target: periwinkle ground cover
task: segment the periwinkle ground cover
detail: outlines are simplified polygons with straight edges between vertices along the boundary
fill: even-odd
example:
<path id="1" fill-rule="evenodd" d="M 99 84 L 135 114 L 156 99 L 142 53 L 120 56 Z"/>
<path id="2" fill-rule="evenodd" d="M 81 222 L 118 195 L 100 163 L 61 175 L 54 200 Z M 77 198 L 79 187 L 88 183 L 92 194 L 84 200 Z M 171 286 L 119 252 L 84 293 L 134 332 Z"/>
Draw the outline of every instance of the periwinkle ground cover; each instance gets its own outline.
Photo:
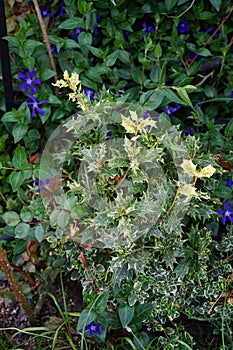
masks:
<path id="1" fill-rule="evenodd" d="M 55 278 L 61 270 L 63 277 L 69 272 L 73 280 L 81 281 L 83 286 L 83 311 L 75 313 L 76 319 L 64 311 L 57 326 L 52 346 L 56 346 L 57 335 L 67 342 L 67 347 L 74 349 L 169 349 L 182 348 L 203 349 L 232 349 L 232 215 L 233 129 L 232 115 L 233 67 L 232 54 L 233 10 L 231 1 L 212 0 L 206 1 L 165 0 L 161 1 L 93 1 L 55 0 L 38 4 L 48 38 L 43 36 L 40 22 L 35 9 L 38 2 L 5 3 L 8 21 L 8 32 L 15 106 L 11 111 L 5 112 L 3 93 L 1 99 L 0 175 L 1 179 L 1 233 L 12 237 L 11 242 L 1 241 L 1 295 L 5 293 L 8 287 L 12 289 L 17 299 L 27 306 L 25 312 L 29 316 L 28 305 L 40 295 L 47 295 Z M 208 324 L 209 330 L 204 341 L 187 324 L 187 319 L 189 324 Z M 45 336 L 46 329 L 40 329 L 41 335 Z"/>

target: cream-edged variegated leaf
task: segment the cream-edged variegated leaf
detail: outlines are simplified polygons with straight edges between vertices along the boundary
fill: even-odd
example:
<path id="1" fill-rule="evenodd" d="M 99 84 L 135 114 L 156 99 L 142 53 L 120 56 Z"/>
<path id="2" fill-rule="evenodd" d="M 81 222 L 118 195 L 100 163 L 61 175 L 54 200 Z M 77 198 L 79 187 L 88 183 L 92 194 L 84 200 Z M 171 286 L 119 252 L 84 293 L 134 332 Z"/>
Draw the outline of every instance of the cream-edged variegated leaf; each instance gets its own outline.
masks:
<path id="1" fill-rule="evenodd" d="M 207 165 L 209 166 L 205 167 L 199 171 L 197 176 L 200 177 L 208 177 L 208 178 L 212 176 L 215 173 L 216 169 L 211 165 Z"/>
<path id="2" fill-rule="evenodd" d="M 181 165 L 181 166 L 184 170 L 185 172 L 191 176 L 197 176 L 196 165 L 194 165 L 191 159 L 189 160 L 184 159 Z"/>
<path id="3" fill-rule="evenodd" d="M 199 177 L 197 178 L 206 177 L 210 177 L 215 173 L 216 169 L 211 165 L 209 165 L 200 170 L 196 170 L 196 165 L 194 165 L 191 159 L 189 160 L 183 160 L 183 162 L 181 165 L 181 166 L 185 171 L 187 173 L 192 176 Z"/>
<path id="4" fill-rule="evenodd" d="M 137 126 L 136 122 L 135 122 L 132 120 L 122 115 L 121 114 L 122 122 L 121 124 L 129 134 L 130 133 L 136 134 L 137 132 Z"/>
<path id="5" fill-rule="evenodd" d="M 195 195 L 196 191 L 196 188 L 191 184 L 187 184 L 183 186 L 180 189 L 180 193 L 188 197 L 190 197 L 194 195 Z"/>

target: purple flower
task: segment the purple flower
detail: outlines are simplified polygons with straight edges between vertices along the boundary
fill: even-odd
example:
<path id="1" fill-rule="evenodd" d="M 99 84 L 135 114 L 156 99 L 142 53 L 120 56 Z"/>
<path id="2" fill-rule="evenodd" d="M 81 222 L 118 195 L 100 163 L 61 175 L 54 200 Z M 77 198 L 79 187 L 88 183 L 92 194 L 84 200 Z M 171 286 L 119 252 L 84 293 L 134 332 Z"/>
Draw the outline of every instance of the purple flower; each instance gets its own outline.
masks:
<path id="1" fill-rule="evenodd" d="M 197 61 L 201 59 L 201 57 L 202 56 L 198 55 L 199 54 L 195 52 L 191 52 L 189 56 L 189 57 L 192 61 L 193 59 L 197 60 Z"/>
<path id="2" fill-rule="evenodd" d="M 85 327 L 85 331 L 88 331 L 89 329 L 89 334 L 91 338 L 93 336 L 93 332 L 100 335 L 102 334 L 101 325 L 100 323 L 96 324 L 95 323 L 93 320 L 92 322 Z"/>
<path id="3" fill-rule="evenodd" d="M 62 0 L 62 4 L 60 10 L 59 9 L 59 14 L 58 14 L 61 18 L 65 13 L 65 4 L 64 0 Z"/>
<path id="4" fill-rule="evenodd" d="M 6 288 L 8 284 L 8 280 L 5 278 L 3 281 L 3 288 Z"/>
<path id="5" fill-rule="evenodd" d="M 50 7 L 49 5 L 46 7 L 40 6 L 41 14 L 43 18 L 49 17 L 53 18 L 55 17 L 53 13 L 48 11 L 50 11 Z"/>
<path id="6" fill-rule="evenodd" d="M 74 31 L 72 36 L 73 40 L 77 41 L 77 38 L 78 36 L 84 29 L 80 27 L 76 27 L 78 28 L 74 28 Z"/>
<path id="7" fill-rule="evenodd" d="M 233 184 L 233 180 L 232 179 L 228 179 L 227 183 L 226 184 L 227 187 L 231 187 Z"/>
<path id="8" fill-rule="evenodd" d="M 215 177 L 218 181 L 221 177 L 221 174 L 219 173 L 215 173 Z"/>
<path id="9" fill-rule="evenodd" d="M 176 27 L 179 32 L 179 33 L 184 34 L 189 32 L 189 22 L 181 18 L 177 26 Z"/>
<path id="10" fill-rule="evenodd" d="M 145 35 L 149 33 L 152 33 L 156 31 L 156 27 L 157 26 L 153 25 L 148 26 L 146 22 L 143 22 L 142 25 L 143 31 L 144 33 L 143 38 L 144 36 Z"/>
<path id="11" fill-rule="evenodd" d="M 52 55 L 56 55 L 58 53 L 57 48 L 54 44 L 51 44 L 50 46 L 52 54 Z"/>
<path id="12" fill-rule="evenodd" d="M 31 71 L 26 68 L 24 69 L 26 73 L 25 74 L 21 72 L 18 74 L 18 78 L 26 81 L 24 83 L 20 85 L 20 88 L 22 92 L 25 92 L 27 88 L 29 88 L 33 94 L 34 93 L 36 92 L 36 88 L 31 84 L 41 85 L 41 83 L 40 79 L 36 78 L 37 79 L 33 79 L 35 75 L 35 70 L 31 70 Z"/>
<path id="13" fill-rule="evenodd" d="M 233 99 L 233 89 L 231 92 L 230 98 Z"/>
<path id="14" fill-rule="evenodd" d="M 212 26 L 208 28 L 205 33 L 210 34 L 215 32 L 215 28 Z M 220 31 L 219 30 L 217 31 L 216 32 L 213 36 L 213 39 L 217 38 L 220 34 Z"/>
<path id="15" fill-rule="evenodd" d="M 129 35 L 129 31 L 124 30 L 123 33 L 124 39 L 127 39 Z"/>
<path id="16" fill-rule="evenodd" d="M 229 221 L 232 222 L 233 222 L 233 212 L 231 210 L 231 204 L 228 202 L 225 203 L 226 210 L 217 210 L 217 214 L 223 215 L 222 218 L 222 222 L 225 226 L 226 222 L 227 217 Z"/>
<path id="17" fill-rule="evenodd" d="M 185 136 L 190 136 L 188 135 L 193 136 L 193 129 L 191 128 L 185 128 Z"/>
<path id="18" fill-rule="evenodd" d="M 34 179 L 34 183 L 38 184 L 41 186 L 38 188 L 38 192 L 42 192 L 42 191 L 45 187 L 49 187 L 50 185 L 50 179 L 46 179 L 45 181 L 41 181 L 36 179 L 35 181 Z"/>
<path id="19" fill-rule="evenodd" d="M 113 135 L 113 132 L 112 131 L 108 131 L 107 134 L 106 142 L 107 141 L 109 141 L 110 140 L 112 135 Z"/>
<path id="20" fill-rule="evenodd" d="M 93 33 L 94 36 L 98 35 L 98 27 L 101 17 L 100 15 L 96 15 L 96 21 Z"/>
<path id="21" fill-rule="evenodd" d="M 178 103 L 177 102 L 175 107 L 166 107 L 162 110 L 170 116 L 168 117 L 172 117 L 175 112 L 181 108 L 181 105 Z"/>
<path id="22" fill-rule="evenodd" d="M 145 110 L 143 117 L 144 120 L 150 117 L 150 113 L 146 111 Z"/>
<path id="23" fill-rule="evenodd" d="M 94 91 L 87 88 L 84 88 L 84 94 L 88 97 L 89 97 L 90 100 L 94 100 L 95 91 L 94 93 Z"/>
<path id="24" fill-rule="evenodd" d="M 27 105 L 30 106 L 31 104 L 32 108 L 32 117 L 36 117 L 36 112 L 43 115 L 45 114 L 45 111 L 40 108 L 39 109 L 39 105 L 43 104 L 47 102 L 47 100 L 43 100 L 39 102 L 37 101 L 36 97 L 31 94 L 28 94 L 28 97 L 31 98 L 32 102 L 27 102 Z"/>

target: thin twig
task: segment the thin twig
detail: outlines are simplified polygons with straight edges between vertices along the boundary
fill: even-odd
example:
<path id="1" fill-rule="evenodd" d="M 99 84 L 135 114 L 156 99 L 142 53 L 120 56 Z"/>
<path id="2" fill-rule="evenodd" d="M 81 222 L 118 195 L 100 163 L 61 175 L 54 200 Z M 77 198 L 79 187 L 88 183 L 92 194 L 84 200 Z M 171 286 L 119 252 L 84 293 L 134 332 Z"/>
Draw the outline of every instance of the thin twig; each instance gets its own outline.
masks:
<path id="1" fill-rule="evenodd" d="M 49 41 L 48 36 L 46 29 L 41 13 L 38 2 L 37 0 L 33 0 L 34 5 L 35 9 L 39 22 L 42 32 L 44 40 L 48 53 L 50 61 L 51 66 L 55 73 L 54 79 L 55 83 L 58 79 L 58 77 L 55 62 L 52 53 Z M 56 88 L 55 93 L 58 94 L 58 88 Z"/>
<path id="2" fill-rule="evenodd" d="M 213 75 L 215 71 L 214 70 L 210 72 L 210 73 L 203 77 L 203 79 L 198 83 L 194 85 L 197 87 L 198 87 L 202 85 L 209 77 L 213 77 Z"/>
<path id="3" fill-rule="evenodd" d="M 165 14 L 167 18 L 180 18 L 181 17 L 187 12 L 191 9 L 195 1 L 196 0 L 193 0 L 189 7 L 184 10 L 180 15 L 176 16 L 169 16 Z"/>
<path id="4" fill-rule="evenodd" d="M 224 17 L 222 21 L 215 31 L 212 34 L 207 41 L 203 44 L 203 48 L 207 48 L 206 47 L 216 34 L 221 28 L 229 18 L 231 15 L 233 11 L 233 6 L 229 12 L 226 17 Z M 189 69 L 190 68 L 197 58 L 198 56 L 198 54 L 196 54 L 192 60 L 189 65 Z"/>

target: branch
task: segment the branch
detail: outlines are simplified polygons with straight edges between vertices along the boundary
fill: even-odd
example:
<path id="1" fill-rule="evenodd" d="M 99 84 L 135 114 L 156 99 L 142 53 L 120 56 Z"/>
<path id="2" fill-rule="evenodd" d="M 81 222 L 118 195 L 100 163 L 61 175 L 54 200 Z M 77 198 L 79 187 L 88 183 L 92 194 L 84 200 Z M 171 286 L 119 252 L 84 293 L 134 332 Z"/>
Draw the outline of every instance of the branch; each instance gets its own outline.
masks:
<path id="1" fill-rule="evenodd" d="M 44 40 L 48 53 L 50 61 L 51 66 L 54 71 L 56 74 L 54 77 L 55 83 L 58 79 L 58 77 L 55 62 L 52 53 L 49 41 L 48 36 L 46 29 L 41 13 L 38 2 L 37 0 L 33 0 L 34 5 L 39 22 L 42 32 Z M 58 90 L 56 88 L 56 96 L 57 94 Z"/>

